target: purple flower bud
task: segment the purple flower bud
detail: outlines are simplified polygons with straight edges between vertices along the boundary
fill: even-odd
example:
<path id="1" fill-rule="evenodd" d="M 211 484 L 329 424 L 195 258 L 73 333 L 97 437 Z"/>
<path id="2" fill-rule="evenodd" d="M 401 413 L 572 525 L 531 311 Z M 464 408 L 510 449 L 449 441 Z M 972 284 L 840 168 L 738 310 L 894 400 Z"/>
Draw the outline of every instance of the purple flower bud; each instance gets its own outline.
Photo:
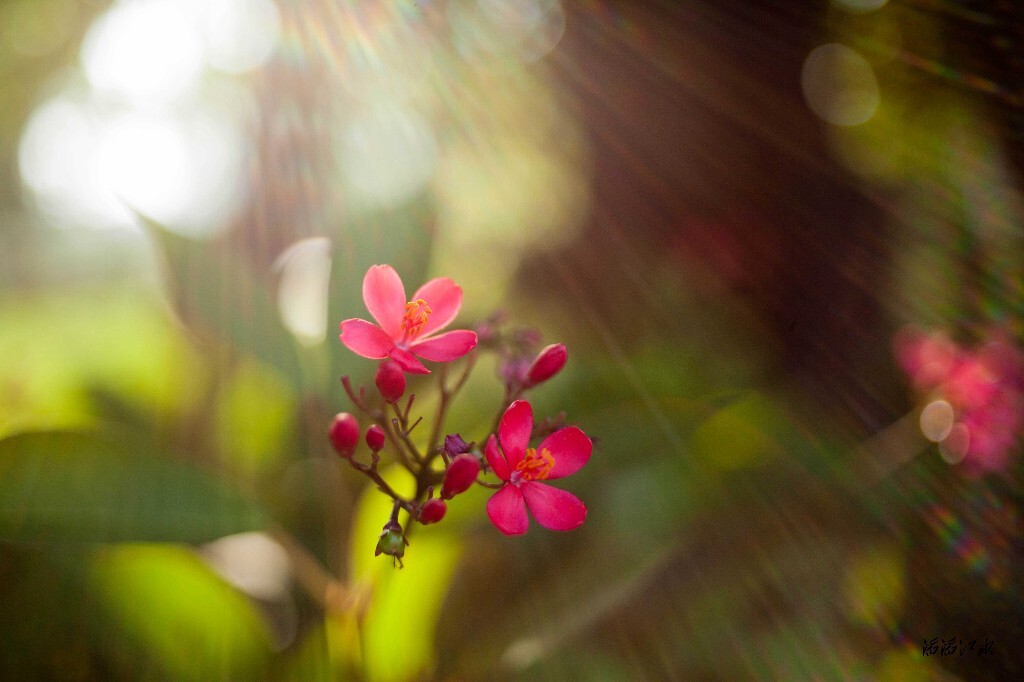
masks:
<path id="1" fill-rule="evenodd" d="M 449 458 L 453 458 L 461 454 L 469 452 L 471 449 L 470 445 L 462 438 L 460 434 L 450 434 L 445 437 L 444 449 Z"/>
<path id="2" fill-rule="evenodd" d="M 511 357 L 503 357 L 499 363 L 498 368 L 498 374 L 507 386 L 519 387 L 524 386 L 527 380 L 527 373 L 529 366 L 529 359 L 516 356 Z"/>

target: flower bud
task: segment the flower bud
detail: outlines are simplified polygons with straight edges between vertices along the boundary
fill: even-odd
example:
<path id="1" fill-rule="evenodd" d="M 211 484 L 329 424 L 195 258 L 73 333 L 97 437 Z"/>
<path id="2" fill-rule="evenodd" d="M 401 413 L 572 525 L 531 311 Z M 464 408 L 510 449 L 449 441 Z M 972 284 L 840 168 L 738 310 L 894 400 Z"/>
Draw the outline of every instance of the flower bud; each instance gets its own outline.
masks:
<path id="1" fill-rule="evenodd" d="M 456 495 L 465 491 L 474 483 L 480 471 L 480 465 L 478 459 L 473 455 L 466 452 L 455 457 L 449 464 L 443 481 L 441 495 L 442 499 L 450 499 Z"/>
<path id="2" fill-rule="evenodd" d="M 462 438 L 460 434 L 450 434 L 445 436 L 444 450 L 450 459 L 467 452 L 471 450 L 470 445 Z"/>
<path id="3" fill-rule="evenodd" d="M 558 373 L 565 366 L 567 359 L 567 350 L 564 344 L 559 343 L 550 345 L 541 350 L 527 371 L 527 387 L 535 386 L 549 379 Z"/>
<path id="4" fill-rule="evenodd" d="M 373 424 L 366 430 L 365 437 L 366 443 L 373 452 L 378 452 L 383 448 L 386 440 L 386 435 L 383 429 L 378 424 Z"/>
<path id="5" fill-rule="evenodd" d="M 518 356 L 506 356 L 499 361 L 498 368 L 498 374 L 505 384 L 512 387 L 519 388 L 527 384 L 527 372 L 529 368 L 529 359 Z"/>
<path id="6" fill-rule="evenodd" d="M 390 522 L 384 526 L 378 541 L 374 555 L 378 556 L 382 553 L 393 557 L 399 561 L 404 555 L 405 547 L 408 543 L 403 534 L 401 526 L 396 522 Z"/>
<path id="7" fill-rule="evenodd" d="M 436 498 L 425 501 L 419 510 L 418 519 L 422 524 L 427 525 L 441 521 L 445 515 L 447 510 L 447 505 L 443 500 Z"/>
<path id="8" fill-rule="evenodd" d="M 406 382 L 405 373 L 397 363 L 391 360 L 387 360 L 380 364 L 376 373 L 375 380 L 376 387 L 385 401 L 389 403 L 395 403 L 401 398 L 405 391 L 406 387 Z"/>
<path id="9" fill-rule="evenodd" d="M 351 414 L 346 412 L 337 414 L 331 423 L 328 433 L 329 440 L 337 453 L 344 458 L 350 458 L 354 452 L 359 440 L 360 428 L 357 419 Z"/>

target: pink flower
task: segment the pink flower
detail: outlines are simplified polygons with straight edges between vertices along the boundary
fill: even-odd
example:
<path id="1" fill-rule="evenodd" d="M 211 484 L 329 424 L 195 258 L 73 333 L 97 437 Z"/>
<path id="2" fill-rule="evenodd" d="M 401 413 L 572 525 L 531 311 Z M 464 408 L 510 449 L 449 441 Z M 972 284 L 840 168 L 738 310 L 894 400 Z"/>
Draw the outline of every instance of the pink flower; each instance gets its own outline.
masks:
<path id="1" fill-rule="evenodd" d="M 909 327 L 898 332 L 895 341 L 896 356 L 900 364 L 918 390 L 927 391 L 944 381 L 949 375 L 957 361 L 958 348 L 943 332 L 939 331 L 927 334 L 917 328 Z"/>
<path id="2" fill-rule="evenodd" d="M 584 504 L 572 494 L 540 482 L 544 480 L 561 478 L 576 472 L 586 464 L 592 452 L 592 442 L 579 428 L 571 426 L 556 431 L 543 440 L 537 448 L 527 447 L 533 428 L 533 415 L 530 403 L 520 400 L 512 403 L 503 415 L 499 426 L 497 439 L 492 434 L 486 444 L 485 455 L 491 468 L 504 484 L 488 501 L 487 512 L 490 519 L 501 532 L 507 535 L 525 534 L 529 525 L 527 507 L 539 524 L 551 530 L 566 531 L 577 528 L 584 522 L 587 510 Z"/>
<path id="3" fill-rule="evenodd" d="M 939 447 L 958 461 L 962 459 L 968 470 L 975 474 L 1004 469 L 1024 423 L 1024 355 L 998 332 L 990 335 L 989 341 L 979 348 L 970 349 L 957 345 L 942 331 L 928 334 L 912 329 L 901 331 L 896 340 L 897 357 L 918 391 L 929 400 L 944 399 L 954 410 L 954 422 Z"/>
<path id="4" fill-rule="evenodd" d="M 363 298 L 368 310 L 379 326 L 362 319 L 349 319 L 342 322 L 340 338 L 343 344 L 358 355 L 372 359 L 392 358 L 405 372 L 425 374 L 430 372 L 417 358 L 437 362 L 447 362 L 455 360 L 470 352 L 477 344 L 477 333 L 467 330 L 457 330 L 435 335 L 456 317 L 462 305 L 462 290 L 450 278 L 436 278 L 427 282 L 416 291 L 411 300 L 406 299 L 404 286 L 397 272 L 390 265 L 374 265 L 366 273 L 363 283 Z"/>

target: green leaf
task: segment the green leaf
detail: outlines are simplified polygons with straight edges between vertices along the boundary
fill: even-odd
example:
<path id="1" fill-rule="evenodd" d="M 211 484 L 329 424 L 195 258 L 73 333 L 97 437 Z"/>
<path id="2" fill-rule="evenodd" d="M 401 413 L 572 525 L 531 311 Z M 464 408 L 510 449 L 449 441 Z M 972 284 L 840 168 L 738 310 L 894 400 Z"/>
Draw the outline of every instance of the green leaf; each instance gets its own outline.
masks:
<path id="1" fill-rule="evenodd" d="M 261 508 L 221 482 L 194 467 L 157 456 L 140 441 L 97 435 L 54 432 L 21 434 L 0 441 L 0 540 L 31 543 L 150 542 L 202 542 L 233 533 L 261 529 L 267 522 Z"/>
<path id="2" fill-rule="evenodd" d="M 144 676 L 142 671 L 153 672 L 151 662 L 158 665 L 163 679 L 259 679 L 269 657 L 269 636 L 259 615 L 247 599 L 216 576 L 194 553 L 183 547 L 164 545 L 127 545 L 108 548 L 98 553 L 91 562 L 90 582 L 98 598 L 98 624 L 108 649 L 115 658 L 122 658 L 134 676 Z"/>
<path id="3" fill-rule="evenodd" d="M 139 214 L 139 219 L 147 226 L 166 259 L 166 275 L 168 292 L 177 312 L 193 332 L 231 342 L 236 348 L 278 368 L 297 382 L 301 379 L 301 369 L 295 343 L 280 321 L 273 294 L 269 268 L 262 274 L 242 259 L 228 242 L 201 242 L 176 235 L 152 220 Z"/>
<path id="4" fill-rule="evenodd" d="M 365 490 L 359 503 L 351 537 L 351 576 L 358 589 L 368 590 L 372 595 L 362 623 L 361 646 L 366 679 L 375 682 L 386 682 L 417 679 L 434 666 L 435 633 L 442 605 L 463 549 L 459 536 L 445 529 L 442 524 L 426 527 L 411 523 L 405 514 L 399 517 L 411 540 L 404 558 L 404 568 L 394 568 L 390 557 L 372 555 L 382 526 L 390 514 L 391 500 L 371 486 Z M 412 477 L 395 475 L 404 470 L 393 466 L 383 473 L 399 494 L 409 494 L 413 486 Z"/>

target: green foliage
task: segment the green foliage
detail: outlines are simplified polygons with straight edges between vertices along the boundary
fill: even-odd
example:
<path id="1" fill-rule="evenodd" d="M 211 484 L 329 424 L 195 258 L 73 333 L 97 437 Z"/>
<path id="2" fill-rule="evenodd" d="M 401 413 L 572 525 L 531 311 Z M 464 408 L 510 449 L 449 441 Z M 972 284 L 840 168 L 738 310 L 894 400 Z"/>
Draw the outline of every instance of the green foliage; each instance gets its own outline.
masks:
<path id="1" fill-rule="evenodd" d="M 199 469 L 158 455 L 142 440 L 114 436 L 55 432 L 13 435 L 0 443 L 0 540 L 31 543 L 150 542 L 202 542 L 233 533 L 261 529 L 267 521 L 260 507 Z"/>
<path id="2" fill-rule="evenodd" d="M 128 545 L 110 548 L 97 554 L 92 560 L 89 581 L 100 602 L 99 620 L 104 626 L 103 639 L 113 658 L 128 657 L 136 672 L 151 663 L 155 678 L 200 680 L 250 678 L 263 667 L 269 654 L 269 638 L 261 618 L 248 600 L 221 580 L 192 552 L 182 547 L 154 545 Z"/>
<path id="3" fill-rule="evenodd" d="M 351 539 L 352 575 L 358 587 L 373 595 L 360 632 L 367 680 L 394 681 L 413 679 L 432 667 L 434 636 L 443 601 L 462 550 L 461 538 L 442 525 L 426 527 L 401 519 L 411 544 L 402 569 L 393 569 L 389 557 L 373 557 L 372 552 L 391 507 L 390 500 L 368 487 L 359 503 Z M 412 493 L 411 478 L 403 476 L 392 483 L 400 494 Z M 391 481 L 395 472 L 405 471 L 393 466 L 386 474 Z M 450 505 L 455 506 L 462 498 L 456 498 Z"/>

